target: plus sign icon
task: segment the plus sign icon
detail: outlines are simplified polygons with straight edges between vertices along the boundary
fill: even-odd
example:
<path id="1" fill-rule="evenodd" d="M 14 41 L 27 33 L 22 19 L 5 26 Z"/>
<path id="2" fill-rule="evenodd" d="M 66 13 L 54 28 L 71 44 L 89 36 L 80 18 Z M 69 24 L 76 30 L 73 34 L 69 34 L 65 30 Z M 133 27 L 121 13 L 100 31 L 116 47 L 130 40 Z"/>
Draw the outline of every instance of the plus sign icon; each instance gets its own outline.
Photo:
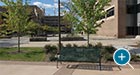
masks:
<path id="1" fill-rule="evenodd" d="M 119 48 L 119 49 L 115 51 L 113 56 L 114 62 L 118 65 L 123 66 L 127 64 L 129 64 L 131 57 L 129 51 L 123 48 Z"/>

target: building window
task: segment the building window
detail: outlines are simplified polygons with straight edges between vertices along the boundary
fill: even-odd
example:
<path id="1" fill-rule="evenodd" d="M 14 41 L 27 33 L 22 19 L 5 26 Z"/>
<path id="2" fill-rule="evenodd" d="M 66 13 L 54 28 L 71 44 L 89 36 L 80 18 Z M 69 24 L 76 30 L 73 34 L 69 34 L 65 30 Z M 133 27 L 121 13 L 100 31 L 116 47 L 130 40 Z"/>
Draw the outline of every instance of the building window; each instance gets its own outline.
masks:
<path id="1" fill-rule="evenodd" d="M 109 9 L 107 11 L 107 17 L 114 16 L 114 7 L 113 7 Z"/>

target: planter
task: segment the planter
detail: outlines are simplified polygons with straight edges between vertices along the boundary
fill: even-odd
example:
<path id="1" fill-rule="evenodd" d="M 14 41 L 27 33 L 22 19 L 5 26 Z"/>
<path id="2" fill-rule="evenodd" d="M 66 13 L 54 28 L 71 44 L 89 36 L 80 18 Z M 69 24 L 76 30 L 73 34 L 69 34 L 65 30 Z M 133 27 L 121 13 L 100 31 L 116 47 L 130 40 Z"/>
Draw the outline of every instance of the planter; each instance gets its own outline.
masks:
<path id="1" fill-rule="evenodd" d="M 31 36 L 30 41 L 34 42 L 39 41 L 47 41 L 47 38 L 45 37 L 32 37 Z"/>
<path id="2" fill-rule="evenodd" d="M 0 36 L 0 39 L 9 39 L 13 37 L 7 36 Z"/>
<path id="3" fill-rule="evenodd" d="M 61 40 L 64 41 L 84 41 L 86 40 L 82 37 L 62 37 Z"/>

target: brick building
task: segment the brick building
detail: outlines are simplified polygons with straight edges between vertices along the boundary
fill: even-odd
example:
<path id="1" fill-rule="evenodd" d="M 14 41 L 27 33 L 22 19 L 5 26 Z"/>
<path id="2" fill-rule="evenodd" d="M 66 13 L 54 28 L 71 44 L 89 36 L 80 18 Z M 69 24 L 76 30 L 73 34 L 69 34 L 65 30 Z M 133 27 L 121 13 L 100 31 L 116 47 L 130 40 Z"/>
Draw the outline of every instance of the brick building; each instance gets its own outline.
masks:
<path id="1" fill-rule="evenodd" d="M 118 38 L 122 38 L 130 36 L 133 36 L 140 35 L 140 0 L 113 0 L 110 2 L 110 6 L 106 7 L 105 8 L 105 9 L 108 13 L 107 14 L 103 20 L 106 22 L 104 23 L 103 23 L 101 28 L 98 29 L 100 30 L 96 33 L 99 35 L 108 36 L 110 36 Z"/>
<path id="2" fill-rule="evenodd" d="M 43 24 L 46 25 L 50 26 L 51 27 L 58 27 L 58 16 L 44 16 L 43 20 Z M 71 31 L 70 24 L 64 21 L 63 20 L 63 16 L 60 17 L 61 21 L 61 33 L 70 33 Z M 49 33 L 51 33 L 50 31 Z M 55 31 L 55 33 L 56 33 L 56 32 Z M 57 33 L 58 33 L 58 32 L 57 31 Z"/>

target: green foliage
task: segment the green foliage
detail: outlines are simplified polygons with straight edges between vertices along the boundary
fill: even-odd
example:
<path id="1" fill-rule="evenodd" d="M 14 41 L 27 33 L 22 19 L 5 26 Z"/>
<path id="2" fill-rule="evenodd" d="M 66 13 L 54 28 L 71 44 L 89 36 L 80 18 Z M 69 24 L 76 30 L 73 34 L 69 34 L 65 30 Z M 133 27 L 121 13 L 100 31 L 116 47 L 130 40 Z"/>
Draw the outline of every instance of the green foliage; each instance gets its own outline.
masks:
<path id="1" fill-rule="evenodd" d="M 77 32 L 79 32 L 83 31 L 88 34 L 87 37 L 88 35 L 88 44 L 89 46 L 89 34 L 94 34 L 99 30 L 96 28 L 101 27 L 101 24 L 105 21 L 96 22 L 100 20 L 102 16 L 105 16 L 106 12 L 105 10 L 104 12 L 104 7 L 109 5 L 109 2 L 112 0 L 70 0 L 72 1 L 71 4 L 72 5 L 69 5 L 70 3 L 68 3 L 69 7 L 66 7 L 70 9 L 70 12 L 66 13 L 65 16 L 66 19 L 72 22 L 73 27 L 75 28 Z"/>
<path id="2" fill-rule="evenodd" d="M 2 15 L 7 18 L 5 18 L 5 23 L 2 24 L 5 26 L 6 26 L 5 32 L 4 33 L 10 32 L 11 33 L 15 32 L 18 33 L 18 52 L 20 52 L 20 38 L 21 34 L 25 34 L 23 33 L 27 32 L 27 28 L 28 28 L 30 23 L 29 18 L 29 14 L 27 10 L 28 6 L 29 8 L 28 4 L 28 0 L 22 1 L 24 0 L 0 0 L 5 6 L 3 7 L 6 8 L 7 12 L 6 13 L 4 12 L 0 13 Z"/>
<path id="3" fill-rule="evenodd" d="M 77 44 L 73 44 L 73 47 L 78 47 L 78 45 Z"/>
<path id="4" fill-rule="evenodd" d="M 102 46 L 101 54 L 104 62 L 109 61 L 113 61 L 113 55 L 115 51 L 116 50 L 118 50 L 111 45 L 110 46 Z"/>
<path id="5" fill-rule="evenodd" d="M 31 20 L 26 27 L 25 31 L 27 32 L 23 32 L 31 35 L 35 35 L 40 28 L 41 30 L 41 26 L 37 23 Z"/>
<path id="6" fill-rule="evenodd" d="M 72 47 L 72 45 L 70 44 L 66 44 L 66 47 Z"/>
<path id="7" fill-rule="evenodd" d="M 55 61 L 57 58 L 55 56 L 57 53 L 57 49 L 58 51 L 57 46 L 53 45 L 54 46 L 49 45 L 45 45 L 44 50 L 44 51 L 47 55 L 48 59 L 48 61 Z"/>
<path id="8" fill-rule="evenodd" d="M 57 46 L 52 45 L 54 46 L 49 45 L 45 45 L 44 50 L 46 54 L 51 53 L 52 54 L 53 53 L 57 53 Z"/>
<path id="9" fill-rule="evenodd" d="M 102 43 L 99 43 L 95 45 L 90 44 L 90 46 L 84 46 L 86 45 L 81 46 L 77 46 L 76 44 L 73 45 L 69 44 L 65 44 L 67 45 L 63 47 L 70 48 L 90 48 L 101 49 L 101 53 L 100 53 L 102 57 L 102 62 L 113 61 L 113 53 L 115 52 L 116 48 L 114 48 L 114 47 L 110 45 L 111 46 L 103 46 Z M 49 61 L 55 61 L 56 59 L 55 55 L 57 54 L 57 46 L 52 45 L 54 46 L 50 45 L 45 45 L 44 49 L 46 54 L 48 55 Z"/>
<path id="10" fill-rule="evenodd" d="M 45 32 L 49 31 L 54 32 L 58 32 L 58 27 L 54 27 L 46 25 L 42 26 L 41 25 L 42 30 L 47 31 Z"/>
<path id="11" fill-rule="evenodd" d="M 95 46 L 95 47 L 100 48 L 104 47 L 103 46 L 101 42 L 98 42 Z"/>
<path id="12" fill-rule="evenodd" d="M 31 14 L 27 11 L 29 6 L 28 5 L 28 1 L 30 0 L 24 0 L 26 1 L 20 0 L 0 0 L 5 6 L 2 7 L 4 8 L 8 11 L 6 12 L 1 12 L 0 14 L 5 17 L 5 19 L 3 25 L 4 27 L 5 25 L 5 29 L 4 33 L 8 34 L 9 32 L 9 34 L 15 32 L 22 34 L 24 34 L 27 30 L 29 27 L 33 27 L 34 26 L 33 21 L 29 21 L 29 14 Z M 33 24 L 33 26 L 29 26 L 31 25 Z"/>
<path id="13" fill-rule="evenodd" d="M 135 54 L 131 54 L 131 61 L 138 62 L 136 61 L 140 61 L 140 56 L 139 56 Z"/>
<path id="14" fill-rule="evenodd" d="M 66 13 L 66 18 L 71 21 L 73 22 L 73 20 L 76 24 L 75 26 L 78 31 L 82 31 L 81 30 L 87 33 L 95 33 L 97 31 L 97 27 L 101 27 L 99 26 L 103 23 L 102 22 L 98 22 L 97 24 L 97 21 L 101 19 L 101 17 L 105 15 L 107 13 L 104 11 L 104 7 L 109 5 L 109 2 L 112 0 L 72 0 L 72 2 L 70 6 L 69 4 L 69 8 L 71 12 L 70 11 L 67 15 Z"/>
<path id="15" fill-rule="evenodd" d="M 14 47 L 12 48 L 0 48 L 0 60 L 7 60 L 22 61 L 45 61 L 46 56 L 44 52 L 43 53 L 42 48 L 37 47 L 31 48 L 33 47 L 23 47 L 21 48 L 22 52 L 21 53 L 17 53 L 16 49 L 18 49 Z"/>

